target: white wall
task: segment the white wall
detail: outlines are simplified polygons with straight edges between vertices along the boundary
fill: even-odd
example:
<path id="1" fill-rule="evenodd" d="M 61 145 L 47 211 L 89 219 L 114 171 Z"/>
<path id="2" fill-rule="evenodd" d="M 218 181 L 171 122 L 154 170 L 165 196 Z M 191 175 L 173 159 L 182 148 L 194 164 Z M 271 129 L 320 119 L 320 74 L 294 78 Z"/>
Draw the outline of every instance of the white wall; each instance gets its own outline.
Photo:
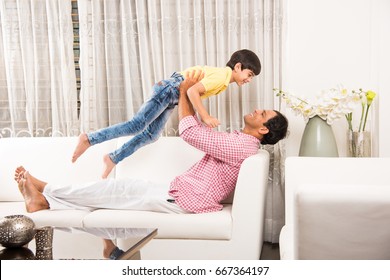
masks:
<path id="1" fill-rule="evenodd" d="M 385 144 L 390 142 L 389 125 L 386 120 L 390 120 L 390 58 L 390 1 L 386 0 L 287 0 L 287 29 L 286 60 L 283 89 L 306 96 L 314 94 L 323 89 L 327 89 L 341 84 L 350 89 L 368 89 L 376 91 L 378 95 L 373 112 L 373 126 L 378 127 L 377 134 L 373 136 L 373 154 L 381 156 L 390 156 L 390 146 Z M 290 120 L 290 134 L 286 144 L 287 150 L 287 156 L 298 154 L 301 136 L 305 125 L 302 117 L 293 115 L 290 109 L 285 109 Z M 346 120 L 341 118 L 332 125 L 337 140 L 340 157 L 346 155 Z"/>

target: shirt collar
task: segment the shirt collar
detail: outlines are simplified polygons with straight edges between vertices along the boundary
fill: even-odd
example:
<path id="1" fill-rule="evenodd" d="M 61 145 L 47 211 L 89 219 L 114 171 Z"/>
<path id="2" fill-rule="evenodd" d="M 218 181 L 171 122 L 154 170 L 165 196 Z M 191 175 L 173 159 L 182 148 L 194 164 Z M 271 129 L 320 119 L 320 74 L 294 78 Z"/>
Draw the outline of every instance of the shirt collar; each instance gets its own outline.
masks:
<path id="1" fill-rule="evenodd" d="M 237 134 L 248 139 L 249 140 L 259 145 L 260 144 L 260 140 L 257 138 L 253 136 L 246 133 L 244 133 L 240 131 L 239 131 L 235 130 L 237 131 L 233 131 Z"/>

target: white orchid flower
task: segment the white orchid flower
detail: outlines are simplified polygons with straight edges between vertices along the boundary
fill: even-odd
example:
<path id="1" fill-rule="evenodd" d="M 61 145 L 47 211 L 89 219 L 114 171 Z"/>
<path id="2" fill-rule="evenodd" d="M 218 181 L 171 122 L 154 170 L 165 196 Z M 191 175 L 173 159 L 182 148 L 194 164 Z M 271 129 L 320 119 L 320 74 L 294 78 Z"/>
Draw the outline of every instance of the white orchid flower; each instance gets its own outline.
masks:
<path id="1" fill-rule="evenodd" d="M 277 95 L 281 97 L 285 101 L 287 106 L 293 110 L 295 114 L 304 116 L 305 122 L 316 115 L 331 124 L 336 120 L 343 117 L 354 110 L 358 104 L 362 102 L 362 95 L 349 91 L 341 85 L 339 85 L 334 88 L 322 90 L 311 100 L 301 96 L 297 96 L 290 93 L 278 90 Z"/>

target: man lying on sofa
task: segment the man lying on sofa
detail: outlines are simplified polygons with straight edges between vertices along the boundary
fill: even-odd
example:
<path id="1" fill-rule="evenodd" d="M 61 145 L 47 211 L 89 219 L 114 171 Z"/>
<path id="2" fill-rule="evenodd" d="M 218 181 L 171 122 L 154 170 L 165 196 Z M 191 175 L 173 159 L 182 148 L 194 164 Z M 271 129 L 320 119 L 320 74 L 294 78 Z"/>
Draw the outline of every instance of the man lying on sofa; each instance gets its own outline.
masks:
<path id="1" fill-rule="evenodd" d="M 203 213 L 222 210 L 221 202 L 234 190 L 242 162 L 248 157 L 257 153 L 260 144 L 275 144 L 286 136 L 289 121 L 279 112 L 274 110 L 257 110 L 244 116 L 245 127 L 240 131 L 236 131 L 229 133 L 215 131 L 203 125 L 196 116 L 193 108 L 187 97 L 187 89 L 198 81 L 194 73 L 183 81 L 180 87 L 180 95 L 178 107 L 180 137 L 185 141 L 205 153 L 204 157 L 183 174 L 178 176 L 171 182 L 170 187 L 165 184 L 148 182 L 129 178 L 123 179 L 105 179 L 91 183 L 65 186 L 55 186 L 35 178 L 22 167 L 15 168 L 15 179 L 24 198 L 27 212 L 34 212 L 45 209 L 109 209 L 123 209 L 153 211 L 171 213 Z"/>

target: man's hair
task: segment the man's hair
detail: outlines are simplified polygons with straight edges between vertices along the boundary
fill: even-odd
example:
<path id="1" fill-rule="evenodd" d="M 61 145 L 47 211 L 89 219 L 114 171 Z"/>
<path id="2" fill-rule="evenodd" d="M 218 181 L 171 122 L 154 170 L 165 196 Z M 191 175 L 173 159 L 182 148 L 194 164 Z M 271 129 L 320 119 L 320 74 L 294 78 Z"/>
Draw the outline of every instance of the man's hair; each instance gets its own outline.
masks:
<path id="1" fill-rule="evenodd" d="M 277 115 L 274 117 L 268 120 L 264 125 L 268 128 L 269 132 L 266 134 L 264 134 L 262 139 L 261 140 L 261 144 L 264 145 L 268 144 L 272 145 L 277 143 L 280 140 L 286 137 L 288 128 L 288 121 L 286 117 L 278 111 L 274 110 L 275 111 Z"/>
<path id="2" fill-rule="evenodd" d="M 252 71 L 255 75 L 259 75 L 261 71 L 261 64 L 259 59 L 257 55 L 253 52 L 247 49 L 243 49 L 237 51 L 233 53 L 229 61 L 227 62 L 226 66 L 230 67 L 233 71 L 235 69 L 234 68 L 237 63 L 241 63 L 241 70 L 248 69 Z"/>

